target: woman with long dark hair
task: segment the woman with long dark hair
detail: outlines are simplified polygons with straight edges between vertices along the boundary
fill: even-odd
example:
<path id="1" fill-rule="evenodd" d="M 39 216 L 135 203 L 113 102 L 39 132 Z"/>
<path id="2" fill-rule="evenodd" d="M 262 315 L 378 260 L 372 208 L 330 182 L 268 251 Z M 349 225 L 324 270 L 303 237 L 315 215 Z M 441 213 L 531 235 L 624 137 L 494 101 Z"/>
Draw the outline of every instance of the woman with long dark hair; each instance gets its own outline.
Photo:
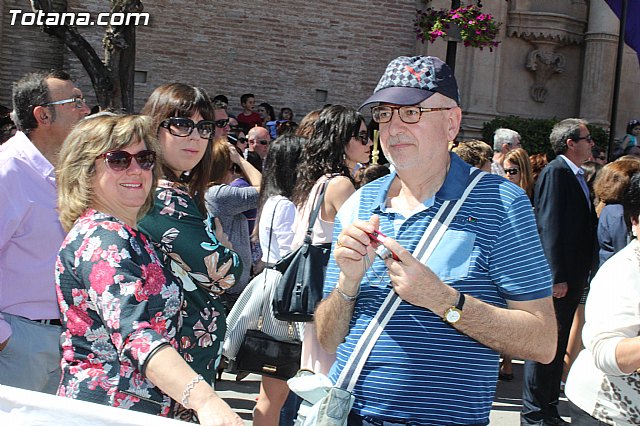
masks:
<path id="1" fill-rule="evenodd" d="M 372 143 L 368 137 L 365 120 L 356 110 L 339 105 L 332 105 L 322 110 L 314 126 L 314 130 L 309 140 L 304 146 L 297 172 L 297 179 L 292 199 L 298 210 L 294 227 L 296 234 L 292 247 L 294 249 L 302 245 L 313 207 L 322 187 L 326 184 L 325 197 L 313 229 L 312 244 L 331 243 L 335 216 L 340 207 L 355 191 L 355 183 L 351 173 L 356 164 L 368 162 Z M 310 369 L 316 372 L 327 374 L 336 356 L 326 353 L 317 342 L 314 323 L 307 323 L 305 327 L 301 367 Z"/>
<path id="2" fill-rule="evenodd" d="M 163 257 L 163 262 L 181 283 L 185 293 L 185 301 L 181 308 L 184 322 L 180 334 L 180 350 L 189 365 L 210 384 L 214 382 L 226 329 L 225 311 L 219 297 L 239 279 L 242 269 L 242 264 L 237 254 L 231 250 L 227 237 L 220 231 L 219 220 L 215 227 L 213 217 L 207 216 L 203 197 L 210 179 L 212 158 L 211 151 L 214 128 L 212 104 L 206 92 L 200 88 L 180 83 L 171 83 L 158 87 L 151 95 L 141 112 L 152 118 L 161 148 L 160 153 L 161 177 L 157 184 L 154 207 L 139 223 L 140 229 L 151 237 Z"/>

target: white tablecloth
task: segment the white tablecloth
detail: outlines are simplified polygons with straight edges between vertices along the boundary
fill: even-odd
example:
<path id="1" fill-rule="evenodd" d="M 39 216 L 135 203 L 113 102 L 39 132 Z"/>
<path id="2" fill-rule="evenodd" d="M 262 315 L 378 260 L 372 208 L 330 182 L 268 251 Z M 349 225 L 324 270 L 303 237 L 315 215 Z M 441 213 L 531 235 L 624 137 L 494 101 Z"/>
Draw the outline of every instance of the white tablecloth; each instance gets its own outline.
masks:
<path id="1" fill-rule="evenodd" d="M 0 385 L 0 426 L 46 426 L 62 424 L 66 426 L 122 426 L 126 425 L 145 426 L 183 426 L 187 423 L 133 411 L 117 408 L 30 391 L 8 386 Z"/>

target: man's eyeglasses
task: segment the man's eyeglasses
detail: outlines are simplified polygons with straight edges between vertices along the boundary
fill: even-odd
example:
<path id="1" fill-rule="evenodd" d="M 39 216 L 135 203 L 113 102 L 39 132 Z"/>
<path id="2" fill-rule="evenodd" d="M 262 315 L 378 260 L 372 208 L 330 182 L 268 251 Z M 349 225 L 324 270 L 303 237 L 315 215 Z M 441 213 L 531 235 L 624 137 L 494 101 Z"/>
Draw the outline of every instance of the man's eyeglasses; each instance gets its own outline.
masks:
<path id="1" fill-rule="evenodd" d="M 180 137 L 188 137 L 196 127 L 201 138 L 206 139 L 210 138 L 213 135 L 215 123 L 212 121 L 202 120 L 197 123 L 188 118 L 176 117 L 172 117 L 161 122 L 160 127 L 167 129 L 172 135 Z"/>
<path id="2" fill-rule="evenodd" d="M 361 132 L 357 134 L 352 137 L 358 140 L 363 144 L 361 145 L 367 145 L 369 142 L 369 140 L 367 132 Z"/>
<path id="3" fill-rule="evenodd" d="M 264 145 L 268 145 L 269 143 L 269 141 L 267 140 L 249 140 L 250 143 Z"/>
<path id="4" fill-rule="evenodd" d="M 128 152 L 123 150 L 117 150 L 115 151 L 109 151 L 97 157 L 98 158 L 105 158 L 105 164 L 112 170 L 119 172 L 127 170 L 131 164 L 132 159 L 133 157 L 136 161 L 142 170 L 150 170 L 155 166 L 156 155 L 154 151 L 148 150 L 144 150 L 134 154 Z"/>
<path id="5" fill-rule="evenodd" d="M 229 119 L 222 119 L 214 121 L 216 127 L 223 128 L 229 123 Z"/>
<path id="6" fill-rule="evenodd" d="M 401 121 L 407 124 L 411 124 L 416 123 L 420 120 L 422 113 L 448 110 L 452 109 L 452 107 L 425 108 L 416 106 L 402 106 L 398 107 L 386 106 L 376 106 L 371 108 L 372 116 L 373 120 L 378 123 L 386 123 L 392 120 L 393 112 L 397 110 Z"/>
<path id="7" fill-rule="evenodd" d="M 510 175 L 512 176 L 518 174 L 520 170 L 516 167 L 512 168 L 508 168 L 504 169 L 504 171 L 506 175 Z"/>
<path id="8" fill-rule="evenodd" d="M 587 140 L 589 142 L 593 142 L 594 140 L 591 134 L 589 134 L 583 137 L 579 137 L 574 141 Z"/>
<path id="9" fill-rule="evenodd" d="M 78 96 L 72 98 L 56 101 L 46 103 L 41 105 L 42 106 L 46 106 L 61 105 L 69 103 L 75 103 L 75 109 L 79 109 L 83 108 L 86 104 L 86 102 L 83 96 Z"/>

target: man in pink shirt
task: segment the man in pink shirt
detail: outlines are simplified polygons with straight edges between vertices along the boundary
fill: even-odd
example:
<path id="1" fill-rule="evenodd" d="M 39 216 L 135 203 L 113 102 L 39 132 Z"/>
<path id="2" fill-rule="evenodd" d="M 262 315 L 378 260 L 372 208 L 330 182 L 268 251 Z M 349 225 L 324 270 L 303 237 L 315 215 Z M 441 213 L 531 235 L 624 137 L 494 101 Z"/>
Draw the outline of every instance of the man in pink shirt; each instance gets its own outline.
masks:
<path id="1" fill-rule="evenodd" d="M 14 84 L 13 91 L 14 120 L 19 131 L 0 148 L 0 203 L 2 210 L 0 217 L 0 384 L 55 394 L 60 378 L 60 315 L 55 290 L 54 266 L 57 253 L 65 235 L 56 213 L 57 199 L 55 180 L 55 165 L 60 147 L 73 126 L 90 112 L 81 93 L 65 71 L 30 73 Z"/>

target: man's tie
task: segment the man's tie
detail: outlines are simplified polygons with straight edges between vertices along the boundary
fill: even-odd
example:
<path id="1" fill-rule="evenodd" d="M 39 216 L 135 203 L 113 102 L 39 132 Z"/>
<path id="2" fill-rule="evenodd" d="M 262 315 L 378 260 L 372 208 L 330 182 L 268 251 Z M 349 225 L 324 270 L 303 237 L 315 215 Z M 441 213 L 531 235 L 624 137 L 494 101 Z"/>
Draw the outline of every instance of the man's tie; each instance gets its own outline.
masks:
<path id="1" fill-rule="evenodd" d="M 582 169 L 580 169 L 576 175 L 577 178 L 583 191 L 587 201 L 589 207 L 591 210 L 592 205 L 591 204 L 590 192 L 588 188 L 587 184 L 584 178 L 584 173 Z"/>

